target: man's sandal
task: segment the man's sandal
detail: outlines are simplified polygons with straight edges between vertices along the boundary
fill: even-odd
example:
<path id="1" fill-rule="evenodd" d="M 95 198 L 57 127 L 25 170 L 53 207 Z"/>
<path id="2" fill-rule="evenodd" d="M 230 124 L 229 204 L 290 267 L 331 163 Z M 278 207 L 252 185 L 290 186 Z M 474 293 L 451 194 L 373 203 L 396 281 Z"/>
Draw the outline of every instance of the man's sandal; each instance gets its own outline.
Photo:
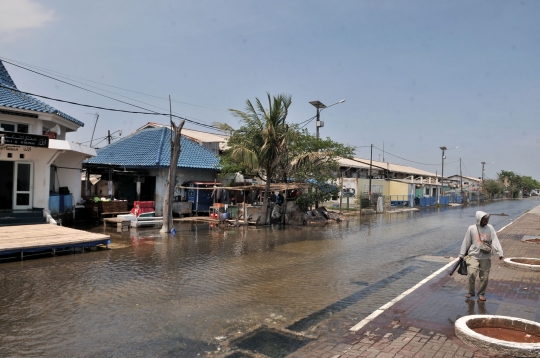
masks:
<path id="1" fill-rule="evenodd" d="M 485 299 L 484 295 L 479 295 L 478 298 L 480 301 L 486 301 L 486 297 Z"/>
<path id="2" fill-rule="evenodd" d="M 476 295 L 474 294 L 468 293 L 470 294 L 468 294 L 464 297 L 469 298 L 471 298 Z"/>

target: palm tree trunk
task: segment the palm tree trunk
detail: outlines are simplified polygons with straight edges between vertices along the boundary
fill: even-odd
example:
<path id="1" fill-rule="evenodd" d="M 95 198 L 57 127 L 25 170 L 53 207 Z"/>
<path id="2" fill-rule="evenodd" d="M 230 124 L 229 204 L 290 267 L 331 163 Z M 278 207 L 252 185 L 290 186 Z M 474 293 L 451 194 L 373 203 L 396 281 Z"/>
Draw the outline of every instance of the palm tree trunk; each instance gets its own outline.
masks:
<path id="1" fill-rule="evenodd" d="M 267 178 L 263 199 L 263 204 L 262 211 L 261 215 L 262 217 L 260 221 L 261 224 L 265 225 L 267 224 L 268 200 L 270 188 L 271 181 L 270 180 L 270 176 L 267 176 Z"/>

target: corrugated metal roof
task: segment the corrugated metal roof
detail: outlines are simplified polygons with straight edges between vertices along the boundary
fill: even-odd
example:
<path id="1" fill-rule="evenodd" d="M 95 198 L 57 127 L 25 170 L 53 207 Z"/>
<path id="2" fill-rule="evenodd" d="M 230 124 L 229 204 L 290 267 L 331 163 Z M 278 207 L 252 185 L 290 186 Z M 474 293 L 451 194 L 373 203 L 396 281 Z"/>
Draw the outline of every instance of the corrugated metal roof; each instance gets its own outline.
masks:
<path id="1" fill-rule="evenodd" d="M 467 176 L 463 175 L 462 178 L 477 182 L 481 182 L 482 181 L 481 178 Z M 448 176 L 447 178 L 454 178 L 459 179 L 460 175 L 459 174 L 455 174 L 455 175 Z"/>
<path id="2" fill-rule="evenodd" d="M 129 167 L 166 167 L 170 166 L 171 153 L 170 138 L 172 131 L 164 126 L 160 128 L 150 128 L 138 131 L 111 144 L 97 151 L 97 156 L 89 159 L 85 163 L 92 164 L 115 165 Z M 181 138 L 181 153 L 177 167 L 208 169 L 219 169 L 219 158 L 211 151 L 205 148 L 199 144 L 183 136 Z"/>
<path id="3" fill-rule="evenodd" d="M 224 150 L 228 148 L 226 144 L 229 138 L 229 136 L 223 134 L 219 134 L 206 132 L 190 129 L 182 128 L 182 134 L 191 139 L 197 142 L 210 143 L 219 143 L 219 149 Z M 150 128 L 169 127 L 168 125 L 153 122 L 149 122 L 138 129 L 139 130 Z"/>
<path id="4" fill-rule="evenodd" d="M 84 123 L 48 105 L 43 102 L 23 93 L 18 92 L 15 84 L 1 60 L 0 61 L 0 84 L 10 88 L 0 87 L 0 106 L 46 113 L 55 114 L 80 126 L 84 126 Z"/>
<path id="5" fill-rule="evenodd" d="M 391 172 L 395 172 L 428 177 L 436 177 L 436 174 L 425 171 L 412 167 L 395 164 L 384 162 L 377 161 L 373 160 L 372 163 L 373 166 L 381 167 L 387 169 Z M 342 167 L 361 168 L 369 168 L 370 159 L 358 158 L 354 158 L 354 160 L 346 159 L 340 159 L 339 162 Z"/>

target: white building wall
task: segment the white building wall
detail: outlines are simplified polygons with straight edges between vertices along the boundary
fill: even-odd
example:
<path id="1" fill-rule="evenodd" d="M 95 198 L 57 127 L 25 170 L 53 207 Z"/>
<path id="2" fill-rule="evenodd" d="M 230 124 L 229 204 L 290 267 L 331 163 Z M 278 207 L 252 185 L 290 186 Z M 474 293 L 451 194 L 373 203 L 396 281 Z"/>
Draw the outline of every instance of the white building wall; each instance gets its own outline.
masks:
<path id="1" fill-rule="evenodd" d="M 161 168 L 150 171 L 150 175 L 156 177 L 155 204 L 155 208 L 156 216 L 163 216 L 163 203 L 166 192 L 166 183 L 168 178 L 169 168 Z M 217 172 L 213 170 L 201 169 L 192 169 L 178 168 L 176 180 L 176 185 L 180 185 L 187 181 L 212 181 L 217 180 Z M 180 192 L 178 189 L 175 193 L 179 196 Z"/>
<path id="2" fill-rule="evenodd" d="M 43 148 L 16 146 L 11 146 L 0 150 L 0 161 L 33 163 L 33 176 L 31 186 L 32 198 L 31 203 L 34 208 L 43 208 L 48 209 L 50 165 L 49 163 L 57 151 L 54 150 Z M 20 158 L 22 154 L 25 158 Z M 11 158 L 8 157 L 11 153 Z"/>
<path id="3" fill-rule="evenodd" d="M 81 179 L 82 161 L 87 157 L 85 154 L 71 151 L 66 151 L 65 153 L 59 154 L 53 163 L 56 167 L 57 173 L 55 187 L 57 191 L 61 187 L 67 187 L 73 196 L 73 205 L 81 200 Z"/>
<path id="4" fill-rule="evenodd" d="M 49 196 L 51 172 L 51 164 L 68 168 L 77 168 L 78 170 L 58 168 L 58 178 L 60 185 L 56 182 L 54 186 L 57 191 L 59 186 L 67 186 L 73 195 L 74 204 L 81 199 L 81 175 L 82 161 L 89 155 L 86 153 L 82 153 L 74 151 L 32 147 L 18 146 L 10 146 L 0 150 L 0 160 L 3 161 L 33 163 L 33 174 L 31 186 L 31 194 L 32 192 L 31 205 L 34 208 L 40 208 L 49 209 Z M 11 153 L 11 158 L 8 157 Z"/>

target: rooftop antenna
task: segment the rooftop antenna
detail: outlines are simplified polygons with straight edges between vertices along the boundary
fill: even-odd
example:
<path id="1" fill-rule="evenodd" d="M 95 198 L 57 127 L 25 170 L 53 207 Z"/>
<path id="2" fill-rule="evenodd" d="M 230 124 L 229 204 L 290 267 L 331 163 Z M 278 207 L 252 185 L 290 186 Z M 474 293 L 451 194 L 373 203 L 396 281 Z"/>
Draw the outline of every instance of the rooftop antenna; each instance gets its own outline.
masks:
<path id="1" fill-rule="evenodd" d="M 95 131 L 96 127 L 99 117 L 99 113 L 97 112 L 94 114 L 90 113 L 86 113 L 88 114 L 95 115 L 96 117 L 95 123 L 94 126 L 92 135 L 90 143 L 90 147 L 92 148 L 92 144 Z"/>

